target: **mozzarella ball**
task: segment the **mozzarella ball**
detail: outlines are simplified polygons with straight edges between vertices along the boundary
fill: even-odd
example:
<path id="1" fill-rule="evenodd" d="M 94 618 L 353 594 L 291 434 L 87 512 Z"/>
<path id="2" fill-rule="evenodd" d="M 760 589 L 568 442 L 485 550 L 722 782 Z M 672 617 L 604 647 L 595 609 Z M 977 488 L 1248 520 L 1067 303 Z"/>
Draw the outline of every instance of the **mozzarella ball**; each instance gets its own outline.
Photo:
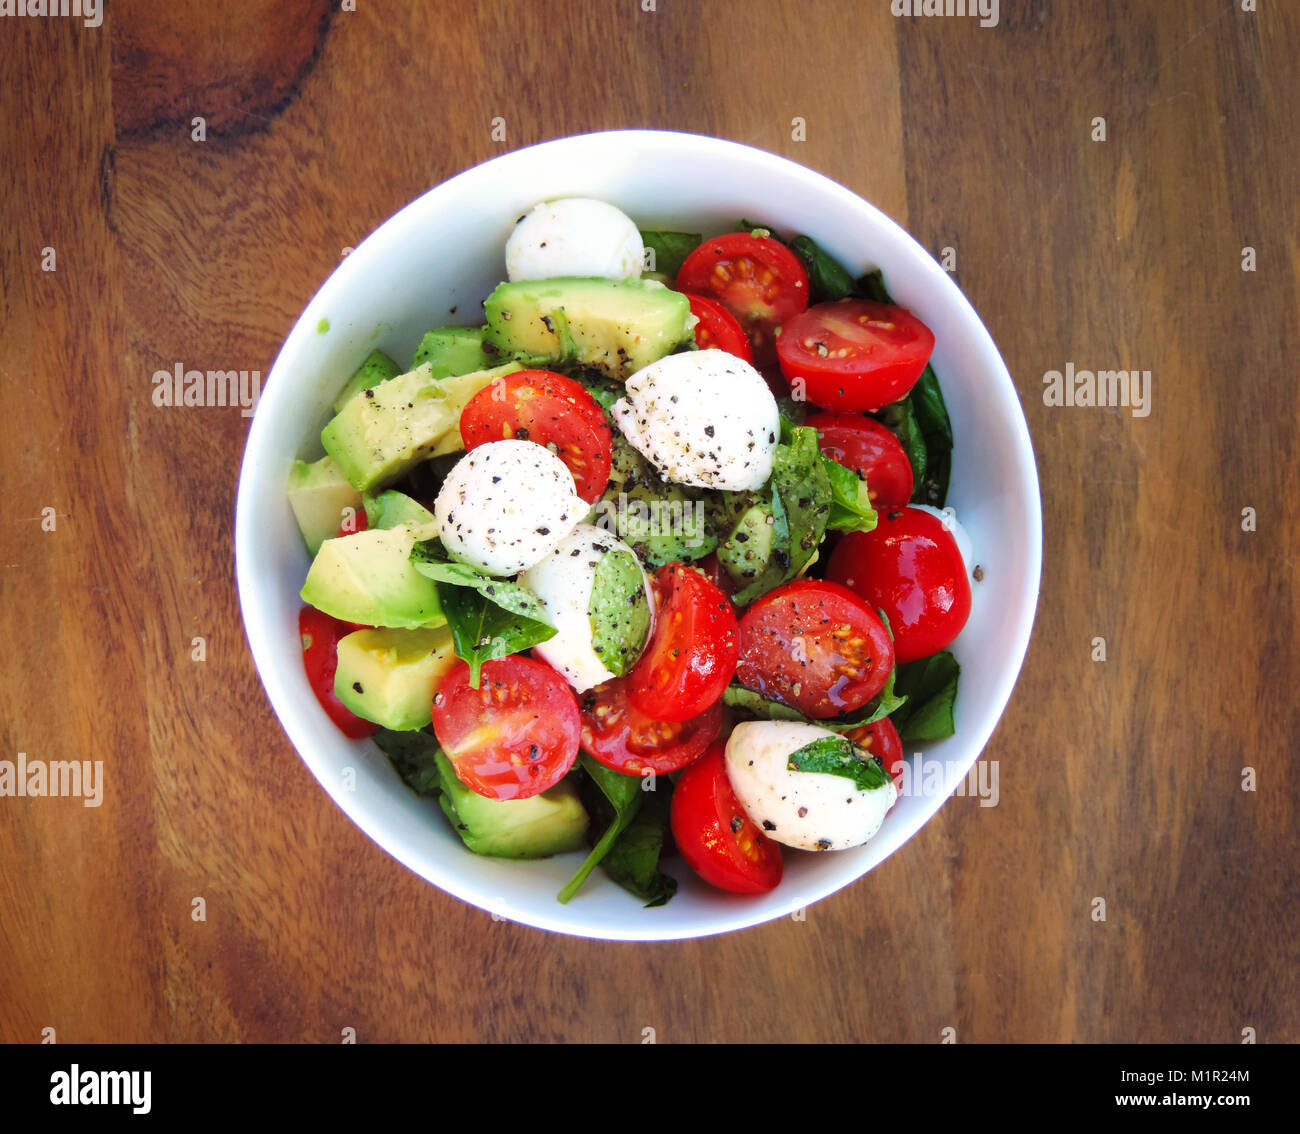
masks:
<path id="1" fill-rule="evenodd" d="M 507 241 L 505 253 L 508 279 L 512 281 L 548 279 L 558 277 L 594 277 L 621 279 L 637 277 L 641 275 L 644 251 L 640 233 L 635 223 L 617 208 L 602 201 L 584 198 L 566 198 L 538 204 L 516 225 Z"/>
<path id="2" fill-rule="evenodd" d="M 874 836 L 897 798 L 897 790 L 887 775 L 881 787 L 864 792 L 848 777 L 832 774 L 789 770 L 788 756 L 815 740 L 839 735 L 819 726 L 799 722 L 759 721 L 736 724 L 725 749 L 728 779 L 747 815 L 771 838 L 788 846 L 810 850 L 839 850 L 861 845 Z"/>
<path id="3" fill-rule="evenodd" d="M 614 535 L 591 524 L 579 523 L 552 553 L 522 575 L 520 580 L 545 606 L 551 623 L 558 631 L 554 637 L 533 647 L 533 653 L 562 674 L 576 691 L 582 692 L 620 675 L 608 668 L 594 648 L 591 603 L 597 568 L 603 556 L 611 552 L 624 553 L 640 572 L 644 609 L 651 609 L 649 581 L 631 549 Z M 644 642 L 628 642 L 627 647 L 631 653 L 620 667 L 621 674 L 631 668 Z"/>
<path id="4" fill-rule="evenodd" d="M 937 518 L 952 535 L 960 553 L 968 575 L 972 574 L 975 565 L 973 542 L 953 511 L 946 512 L 932 506 L 914 504 L 910 506 L 929 513 Z"/>
<path id="5" fill-rule="evenodd" d="M 434 515 L 443 545 L 451 556 L 487 574 L 507 577 L 528 569 L 550 553 L 588 512 L 590 507 L 577 495 L 572 475 L 559 457 L 543 446 L 530 441 L 504 440 L 481 445 L 466 454 L 448 473 L 435 503 Z"/>
<path id="6" fill-rule="evenodd" d="M 778 404 L 763 378 L 750 364 L 725 351 L 710 349 L 670 355 L 634 373 L 626 382 L 626 396 L 615 402 L 609 411 L 628 441 L 651 462 L 665 480 L 696 487 L 734 491 L 759 489 L 770 475 L 780 430 Z"/>

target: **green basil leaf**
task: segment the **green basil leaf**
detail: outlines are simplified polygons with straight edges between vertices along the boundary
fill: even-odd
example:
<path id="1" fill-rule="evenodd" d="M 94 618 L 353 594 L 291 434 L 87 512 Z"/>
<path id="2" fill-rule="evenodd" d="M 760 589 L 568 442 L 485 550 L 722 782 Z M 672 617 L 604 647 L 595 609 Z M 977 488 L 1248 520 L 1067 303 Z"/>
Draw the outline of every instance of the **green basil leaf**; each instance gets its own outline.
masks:
<path id="1" fill-rule="evenodd" d="M 440 790 L 440 777 L 436 761 L 439 746 L 435 738 L 423 730 L 407 731 L 396 731 L 382 728 L 372 735 L 375 743 L 388 757 L 403 780 L 418 795 L 436 795 Z"/>
<path id="2" fill-rule="evenodd" d="M 942 652 L 898 667 L 896 688 L 909 702 L 906 710 L 895 717 L 894 722 L 903 741 L 928 741 L 944 739 L 955 732 L 954 709 L 961 667 L 949 651 Z"/>
<path id="3" fill-rule="evenodd" d="M 827 253 L 808 235 L 800 235 L 790 242 L 790 247 L 804 265 L 809 277 L 810 303 L 817 303 L 833 301 L 858 295 L 856 281 L 841 264 Z"/>
<path id="4" fill-rule="evenodd" d="M 884 284 L 881 269 L 876 269 L 858 278 L 855 287 L 855 292 L 858 297 L 888 304 L 895 305 Z"/>
<path id="5" fill-rule="evenodd" d="M 703 240 L 702 234 L 660 230 L 656 231 L 641 231 L 642 246 L 653 250 L 653 265 L 647 266 L 646 270 L 659 272 L 671 277 L 676 277 L 685 259 Z"/>
<path id="6" fill-rule="evenodd" d="M 924 483 L 927 469 L 928 457 L 926 440 L 916 420 L 910 397 L 886 407 L 877 415 L 883 424 L 893 432 L 902 446 L 912 467 L 914 476 L 914 488 Z"/>
<path id="7" fill-rule="evenodd" d="M 671 787 L 667 776 L 658 778 L 655 791 L 643 793 L 643 804 L 622 832 L 615 840 L 601 864 L 602 869 L 618 884 L 644 901 L 647 908 L 663 905 L 675 894 L 678 881 L 658 868 L 669 823 Z"/>
<path id="8" fill-rule="evenodd" d="M 742 217 L 737 223 L 736 231 L 761 236 L 766 236 L 781 240 L 772 226 L 764 223 L 751 221 Z"/>
<path id="9" fill-rule="evenodd" d="M 866 756 L 861 748 L 845 737 L 824 737 L 807 744 L 789 755 L 786 766 L 790 771 L 838 775 L 852 780 L 861 791 L 870 791 L 883 787 L 891 781 L 879 758 Z"/>
<path id="10" fill-rule="evenodd" d="M 651 622 L 651 611 L 641 566 L 630 550 L 616 546 L 602 554 L 596 563 L 588 607 L 592 648 L 605 667 L 617 677 L 626 674 L 639 658 L 647 640 Z"/>
<path id="11" fill-rule="evenodd" d="M 759 693 L 739 685 L 732 684 L 727 686 L 723 694 L 723 701 L 727 706 L 743 710 L 757 717 L 770 720 L 807 722 L 808 718 L 795 709 L 781 702 L 765 698 Z"/>
<path id="12" fill-rule="evenodd" d="M 438 583 L 439 600 L 451 631 L 456 655 L 469 664 L 471 687 L 478 689 L 482 663 L 520 652 L 555 636 L 557 630 L 545 621 L 523 615 L 500 605 L 474 588 Z"/>
<path id="13" fill-rule="evenodd" d="M 828 530 L 855 531 L 872 531 L 877 525 L 877 514 L 871 503 L 867 483 L 854 471 L 823 454 L 821 458 L 831 489 L 831 505 L 827 526 Z"/>
<path id="14" fill-rule="evenodd" d="M 574 897 L 594 869 L 609 852 L 617 839 L 629 825 L 644 802 L 641 778 L 620 774 L 602 765 L 584 751 L 579 753 L 578 761 L 600 790 L 614 811 L 613 821 L 595 845 L 580 868 L 556 896 L 561 903 L 566 903 Z"/>

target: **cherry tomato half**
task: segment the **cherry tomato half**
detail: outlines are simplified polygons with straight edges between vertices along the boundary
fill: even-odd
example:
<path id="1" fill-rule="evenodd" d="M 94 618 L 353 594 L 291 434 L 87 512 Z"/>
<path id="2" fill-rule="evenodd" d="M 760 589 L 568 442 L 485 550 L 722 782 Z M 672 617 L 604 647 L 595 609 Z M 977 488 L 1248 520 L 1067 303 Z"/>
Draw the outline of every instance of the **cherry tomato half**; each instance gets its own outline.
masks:
<path id="1" fill-rule="evenodd" d="M 892 432 L 875 420 L 856 414 L 821 413 L 808 417 L 804 424 L 818 429 L 821 452 L 856 472 L 866 481 L 870 500 L 877 509 L 905 506 L 911 499 L 914 489 L 914 474 L 905 450 Z"/>
<path id="2" fill-rule="evenodd" d="M 645 716 L 662 721 L 688 721 L 700 715 L 721 697 L 735 670 L 739 647 L 735 611 L 729 598 L 699 570 L 673 562 L 659 569 L 652 582 L 657 600 L 653 635 L 640 659 L 627 675 L 627 699 Z"/>
<path id="3" fill-rule="evenodd" d="M 784 244 L 772 237 L 758 237 L 745 233 L 731 233 L 704 242 L 688 255 L 679 271 L 676 283 L 679 290 L 716 299 L 734 315 L 746 333 L 759 360 L 770 359 L 774 352 L 776 328 L 807 308 L 809 291 L 807 272 L 801 262 Z"/>
<path id="4" fill-rule="evenodd" d="M 340 639 L 353 631 L 364 627 L 336 619 L 310 606 L 304 606 L 300 611 L 298 620 L 305 670 L 310 684 L 319 702 L 336 726 L 349 738 L 358 739 L 372 735 L 380 726 L 356 715 L 343 705 L 334 692 L 338 643 Z"/>
<path id="5" fill-rule="evenodd" d="M 897 660 L 901 663 L 924 658 L 948 646 L 964 627 L 971 609 L 971 587 L 956 539 L 933 514 L 913 507 L 882 511 L 873 532 L 847 532 L 830 558 L 826 577 L 848 587 L 874 607 L 884 610 L 890 622 Z"/>
<path id="6" fill-rule="evenodd" d="M 886 717 L 872 723 L 849 731 L 844 735 L 867 751 L 870 756 L 878 757 L 900 791 L 903 776 L 904 748 L 896 726 Z"/>
<path id="7" fill-rule="evenodd" d="M 602 409 L 580 383 L 559 374 L 541 370 L 522 370 L 493 381 L 470 399 L 461 415 L 459 426 L 467 451 L 488 442 L 509 439 L 531 440 L 553 449 L 573 475 L 577 494 L 589 503 L 595 503 L 607 485 L 611 467 L 611 430 Z"/>
<path id="8" fill-rule="evenodd" d="M 753 351 L 742 327 L 733 315 L 719 302 L 706 296 L 687 294 L 690 310 L 699 320 L 695 329 L 695 340 L 699 349 L 720 349 L 736 356 L 749 363 L 753 362 Z"/>
<path id="9" fill-rule="evenodd" d="M 723 725 L 722 703 L 715 703 L 698 716 L 683 722 L 656 720 L 639 711 L 626 696 L 626 678 L 617 678 L 588 691 L 581 699 L 581 746 L 597 761 L 618 772 L 631 775 L 641 775 L 648 771 L 663 775 L 676 770 L 697 759 L 717 737 Z"/>
<path id="10" fill-rule="evenodd" d="M 875 411 L 904 397 L 920 377 L 934 348 L 934 336 L 924 324 L 904 308 L 858 299 L 845 299 L 816 305 L 783 324 L 777 345 L 781 371 L 796 392 L 802 382 L 805 399 L 824 409 L 840 411 Z"/>
<path id="11" fill-rule="evenodd" d="M 670 824 L 674 840 L 686 863 L 707 883 L 730 892 L 752 894 L 769 892 L 780 883 L 784 869 L 780 846 L 765 836 L 743 810 L 727 778 L 724 743 L 718 742 L 682 772 L 673 789 Z"/>
<path id="12" fill-rule="evenodd" d="M 368 526 L 368 517 L 364 507 L 350 509 L 352 514 L 343 519 L 335 538 L 341 538 L 367 530 Z"/>
<path id="13" fill-rule="evenodd" d="M 447 675 L 433 697 L 432 714 L 435 735 L 463 784 L 479 794 L 497 800 L 524 799 L 551 788 L 571 769 L 579 748 L 580 722 L 576 700 L 564 679 L 547 665 L 529 657 L 513 655 L 482 664 L 479 689 L 471 688 L 469 666 L 463 661 Z"/>
<path id="14" fill-rule="evenodd" d="M 735 673 L 739 682 L 771 699 L 780 700 L 813 719 L 827 719 L 859 708 L 882 690 L 895 661 L 889 633 L 873 608 L 847 588 L 834 582 L 806 579 L 784 584 L 755 601 L 740 622 L 740 656 Z"/>

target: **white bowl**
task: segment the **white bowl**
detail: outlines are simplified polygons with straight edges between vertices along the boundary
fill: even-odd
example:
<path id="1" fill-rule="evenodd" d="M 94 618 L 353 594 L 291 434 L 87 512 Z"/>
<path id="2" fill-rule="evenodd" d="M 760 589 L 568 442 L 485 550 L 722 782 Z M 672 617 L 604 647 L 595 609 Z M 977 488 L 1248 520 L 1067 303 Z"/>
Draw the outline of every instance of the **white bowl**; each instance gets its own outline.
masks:
<path id="1" fill-rule="evenodd" d="M 236 551 L 239 594 L 252 653 L 273 708 L 311 772 L 355 823 L 390 854 L 440 888 L 478 907 L 544 929 L 602 939 L 667 940 L 715 934 L 766 922 L 823 898 L 860 877 L 916 834 L 965 776 L 986 744 L 1009 698 L 1027 647 L 1037 600 L 1041 555 L 1041 509 L 1033 452 L 1016 390 L 991 337 L 964 296 L 926 251 L 883 213 L 833 181 L 783 158 L 731 142 L 670 132 L 620 131 L 567 138 L 508 153 L 470 169 L 428 192 L 386 222 L 343 260 L 297 320 L 271 371 L 251 425 L 238 489 Z M 786 234 L 808 233 L 856 274 L 878 265 L 895 300 L 918 314 L 937 337 L 933 358 L 956 432 L 950 502 L 973 541 L 984 572 L 969 623 L 953 648 L 962 666 L 954 737 L 925 747 L 924 759 L 944 762 L 943 791 L 902 797 L 873 841 L 855 850 L 821 854 L 787 853 L 784 881 L 761 898 L 726 895 L 698 881 L 678 856 L 668 864 L 682 886 L 666 907 L 648 909 L 596 870 L 576 899 L 563 906 L 554 897 L 582 858 L 577 853 L 523 864 L 476 856 L 464 848 L 435 803 L 411 794 L 374 743 L 343 738 L 319 706 L 304 674 L 297 632 L 298 595 L 309 563 L 285 494 L 291 461 L 320 456 L 319 434 L 338 389 L 372 348 L 409 360 L 424 330 L 448 322 L 476 323 L 481 301 L 504 276 L 503 245 L 516 219 L 540 199 L 570 195 L 595 197 L 616 204 L 645 228 L 667 227 L 716 235 L 742 217 L 769 222 Z"/>

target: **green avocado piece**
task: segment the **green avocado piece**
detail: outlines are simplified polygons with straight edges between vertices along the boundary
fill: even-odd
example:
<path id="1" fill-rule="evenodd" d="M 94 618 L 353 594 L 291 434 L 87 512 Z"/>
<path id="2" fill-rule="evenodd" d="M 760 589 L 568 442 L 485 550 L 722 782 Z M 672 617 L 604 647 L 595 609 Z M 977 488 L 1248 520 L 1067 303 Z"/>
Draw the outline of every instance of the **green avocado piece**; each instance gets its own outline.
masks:
<path id="1" fill-rule="evenodd" d="M 354 373 L 335 399 L 332 406 L 335 415 L 358 393 L 397 376 L 401 373 L 401 367 L 389 356 L 380 350 L 373 350 Z"/>
<path id="2" fill-rule="evenodd" d="M 761 501 L 751 505 L 740 514 L 729 534 L 719 542 L 717 549 L 718 560 L 734 580 L 740 583 L 747 583 L 758 577 L 771 557 L 774 527 L 771 509 Z"/>
<path id="3" fill-rule="evenodd" d="M 321 432 L 322 445 L 354 487 L 363 492 L 393 481 L 422 460 L 439 453 L 438 445 L 450 433 L 459 446 L 458 420 L 466 402 L 476 392 L 499 377 L 522 368 L 517 363 L 442 380 L 434 377 L 429 363 L 355 394 Z"/>
<path id="4" fill-rule="evenodd" d="M 404 524 L 394 528 L 369 530 L 324 541 L 314 559 L 300 594 L 303 600 L 333 617 L 373 627 L 419 628 L 440 626 L 445 623 L 434 582 L 415 570 L 408 558 L 417 538 L 429 538 L 437 532 Z"/>
<path id="5" fill-rule="evenodd" d="M 426 332 L 415 352 L 413 366 L 418 367 L 428 362 L 435 377 L 441 378 L 463 375 L 492 368 L 502 361 L 497 352 L 484 350 L 483 327 L 445 326 Z"/>
<path id="6" fill-rule="evenodd" d="M 486 301 L 485 342 L 494 346 L 504 355 L 537 364 L 589 366 L 620 379 L 667 355 L 694 335 L 694 322 L 686 296 L 653 279 L 619 279 L 557 278 L 548 280 L 507 282 L 498 286 Z"/>
<path id="7" fill-rule="evenodd" d="M 369 529 L 388 529 L 407 524 L 423 528 L 436 522 L 433 514 L 416 500 L 406 494 L 390 489 L 377 494 L 361 494 Z"/>
<path id="8" fill-rule="evenodd" d="M 309 551 L 314 555 L 324 541 L 336 535 L 351 508 L 354 512 L 362 508 L 362 496 L 352 486 L 334 461 L 327 456 L 315 462 L 293 461 L 288 480 L 287 495 L 301 533 Z"/>
<path id="9" fill-rule="evenodd" d="M 460 782 L 447 756 L 440 749 L 436 756 L 442 791 L 440 803 L 451 824 L 470 850 L 478 854 L 511 859 L 534 859 L 584 848 L 588 816 L 572 783 L 565 779 L 546 791 L 522 800 L 499 801 L 479 795 Z"/>
<path id="10" fill-rule="evenodd" d="M 650 627 L 651 615 L 645 577 L 638 561 L 630 549 L 615 546 L 600 557 L 595 568 L 588 608 L 592 648 L 605 667 L 616 676 L 623 676 L 631 669 L 643 651 Z"/>
<path id="11" fill-rule="evenodd" d="M 445 626 L 434 629 L 362 629 L 339 639 L 334 690 L 340 701 L 356 715 L 396 731 L 422 729 L 431 723 L 432 700 L 438 685 L 458 660 L 454 652 L 451 631 Z"/>

